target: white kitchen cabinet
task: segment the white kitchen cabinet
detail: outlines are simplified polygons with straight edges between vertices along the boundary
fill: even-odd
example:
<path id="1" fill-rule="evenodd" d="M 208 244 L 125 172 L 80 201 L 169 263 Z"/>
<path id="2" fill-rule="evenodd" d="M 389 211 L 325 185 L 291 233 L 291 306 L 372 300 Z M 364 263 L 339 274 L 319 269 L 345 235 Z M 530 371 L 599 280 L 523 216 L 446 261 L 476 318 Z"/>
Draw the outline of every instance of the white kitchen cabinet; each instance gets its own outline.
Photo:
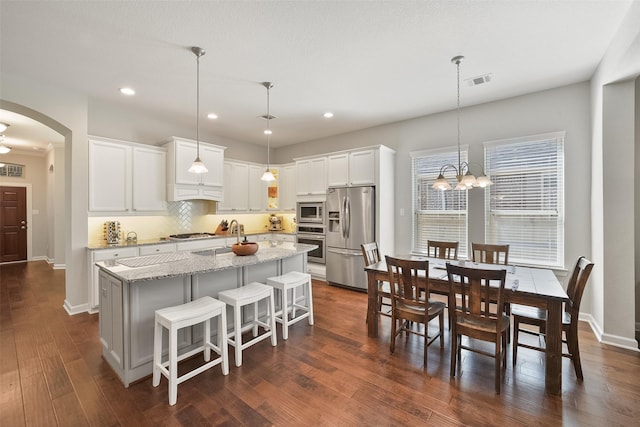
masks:
<path id="1" fill-rule="evenodd" d="M 261 180 L 261 178 L 266 169 L 266 166 L 256 165 L 248 165 L 248 205 L 249 211 L 255 212 L 258 211 L 266 211 L 268 203 L 267 198 L 269 183 Z"/>
<path id="2" fill-rule="evenodd" d="M 303 196 L 316 195 L 325 196 L 327 188 L 327 157 L 318 157 L 320 158 L 305 159 L 296 161 L 297 196 Z"/>
<path id="3" fill-rule="evenodd" d="M 249 183 L 249 168 L 248 164 L 244 163 L 229 161 L 224 161 L 224 198 L 218 203 L 218 211 L 249 211 L 249 199 L 248 195 Z"/>
<path id="4" fill-rule="evenodd" d="M 139 255 L 139 250 L 137 246 L 135 247 L 123 247 L 90 251 L 88 271 L 90 272 L 89 279 L 89 287 L 88 291 L 89 295 L 89 312 L 93 312 L 97 310 L 100 304 L 99 275 L 99 268 L 95 264 L 96 262 L 103 261 L 114 261 L 118 259 L 125 258 L 135 257 Z"/>
<path id="5" fill-rule="evenodd" d="M 375 150 L 369 150 L 345 152 L 329 155 L 327 158 L 327 173 L 328 187 L 337 186 L 345 186 L 374 185 L 376 178 L 375 173 L 376 167 Z"/>
<path id="6" fill-rule="evenodd" d="M 139 255 L 141 256 L 159 254 L 175 252 L 177 249 L 177 245 L 174 243 L 164 243 L 160 244 L 150 245 L 139 246 Z"/>
<path id="7" fill-rule="evenodd" d="M 120 213 L 135 212 L 162 211 L 166 209 L 166 196 L 165 191 L 166 179 L 165 166 L 166 150 L 161 148 L 95 137 L 91 137 L 89 141 L 89 210 L 93 212 L 116 212 Z"/>
<path id="8" fill-rule="evenodd" d="M 103 347 L 103 350 L 118 368 L 124 369 L 124 343 L 122 282 L 103 272 L 99 272 L 98 280 L 100 291 L 99 303 L 104 309 L 99 318 L 100 340 Z"/>
<path id="9" fill-rule="evenodd" d="M 349 183 L 349 153 L 341 153 L 339 154 L 329 155 L 327 158 L 327 184 L 329 187 L 338 186 L 347 186 Z"/>
<path id="10" fill-rule="evenodd" d="M 349 153 L 349 185 L 353 186 L 362 185 L 375 185 L 376 181 L 376 176 L 375 171 L 377 170 L 376 161 L 376 150 L 365 150 L 363 151 L 354 151 Z"/>
<path id="11" fill-rule="evenodd" d="M 132 151 L 133 155 L 132 176 L 132 211 L 161 211 L 166 210 L 166 150 L 153 147 L 133 147 Z"/>
<path id="12" fill-rule="evenodd" d="M 182 241 L 177 243 L 177 251 L 192 251 L 210 249 L 214 248 L 223 247 L 227 244 L 224 238 L 218 239 L 197 239 L 186 241 Z"/>
<path id="13" fill-rule="evenodd" d="M 195 141 L 173 137 L 164 145 L 167 149 L 167 159 L 166 163 L 167 177 L 167 200 L 173 201 L 199 199 L 219 201 L 223 198 L 223 190 L 224 151 L 226 147 L 199 142 L 200 158 L 209 171 L 203 174 L 197 174 L 188 172 L 197 154 L 197 145 Z"/>
<path id="14" fill-rule="evenodd" d="M 281 166 L 279 169 L 278 187 L 279 205 L 279 211 L 295 211 L 296 207 L 296 165 L 294 164 Z"/>

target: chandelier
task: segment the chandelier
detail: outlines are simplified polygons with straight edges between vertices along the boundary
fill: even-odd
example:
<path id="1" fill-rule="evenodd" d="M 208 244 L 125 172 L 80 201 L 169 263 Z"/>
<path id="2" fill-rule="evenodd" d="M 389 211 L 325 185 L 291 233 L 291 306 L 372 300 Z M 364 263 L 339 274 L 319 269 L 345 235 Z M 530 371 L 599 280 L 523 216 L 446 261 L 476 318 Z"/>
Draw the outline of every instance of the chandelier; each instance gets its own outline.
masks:
<path id="1" fill-rule="evenodd" d="M 266 88 L 267 92 L 267 113 L 262 118 L 266 119 L 267 123 L 267 129 L 263 132 L 267 137 L 267 164 L 266 169 L 260 180 L 269 182 L 275 180 L 274 176 L 270 169 L 270 136 L 272 132 L 270 128 L 270 120 L 276 117 L 271 115 L 270 114 L 270 100 L 269 96 L 270 90 L 274 85 L 270 82 L 262 82 L 262 85 Z"/>
<path id="2" fill-rule="evenodd" d="M 461 162 L 460 135 L 460 63 L 464 60 L 464 56 L 455 56 L 450 60 L 457 66 L 457 137 L 458 159 L 458 165 L 448 164 L 442 166 L 438 176 L 432 188 L 439 190 L 450 190 L 452 187 L 444 176 L 444 173 L 448 170 L 453 169 L 456 174 L 457 184 L 455 187 L 456 190 L 467 190 L 474 187 L 479 187 L 483 188 L 493 184 L 489 177 L 485 175 L 484 170 L 480 164 L 481 173 L 477 178 L 471 173 L 470 166 L 470 162 Z"/>

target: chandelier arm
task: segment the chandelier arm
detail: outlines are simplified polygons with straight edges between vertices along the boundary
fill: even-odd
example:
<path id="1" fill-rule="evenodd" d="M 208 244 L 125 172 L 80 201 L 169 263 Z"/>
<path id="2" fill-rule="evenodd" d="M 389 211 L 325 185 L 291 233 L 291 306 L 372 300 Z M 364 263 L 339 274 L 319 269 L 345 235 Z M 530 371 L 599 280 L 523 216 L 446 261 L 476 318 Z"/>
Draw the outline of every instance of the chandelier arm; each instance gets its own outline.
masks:
<path id="1" fill-rule="evenodd" d="M 455 165 L 451 164 L 446 164 L 448 165 L 443 165 L 440 170 L 439 175 L 444 175 L 444 174 L 447 170 L 452 169 L 455 171 L 456 171 L 456 175 L 458 175 L 459 170 Z"/>

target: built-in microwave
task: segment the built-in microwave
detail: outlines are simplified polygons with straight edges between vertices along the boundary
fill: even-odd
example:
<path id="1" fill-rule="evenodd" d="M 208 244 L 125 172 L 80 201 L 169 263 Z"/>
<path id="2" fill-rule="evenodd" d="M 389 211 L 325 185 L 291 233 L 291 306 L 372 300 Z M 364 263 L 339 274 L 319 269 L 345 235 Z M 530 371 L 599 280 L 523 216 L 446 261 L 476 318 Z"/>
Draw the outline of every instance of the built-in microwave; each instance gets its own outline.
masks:
<path id="1" fill-rule="evenodd" d="M 299 202 L 297 205 L 297 222 L 300 224 L 324 224 L 325 220 L 324 215 L 324 202 Z"/>

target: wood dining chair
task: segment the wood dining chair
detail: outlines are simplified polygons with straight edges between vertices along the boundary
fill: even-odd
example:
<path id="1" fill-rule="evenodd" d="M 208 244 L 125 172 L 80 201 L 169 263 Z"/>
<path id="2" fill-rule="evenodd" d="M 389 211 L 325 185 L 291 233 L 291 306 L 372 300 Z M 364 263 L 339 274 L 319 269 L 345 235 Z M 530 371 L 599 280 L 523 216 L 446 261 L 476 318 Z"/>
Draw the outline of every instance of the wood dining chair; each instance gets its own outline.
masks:
<path id="1" fill-rule="evenodd" d="M 425 296 L 429 296 L 429 260 L 412 260 L 400 259 L 386 256 L 386 263 L 388 268 L 392 307 L 392 324 L 390 348 L 392 354 L 395 350 L 396 336 L 403 332 L 424 336 L 424 369 L 427 369 L 427 348 L 436 338 L 440 337 L 440 347 L 444 348 L 444 315 L 445 303 L 434 301 L 421 297 L 421 291 L 426 290 Z M 437 317 L 439 321 L 439 328 L 438 333 L 430 337 L 428 323 Z M 414 327 L 414 323 L 424 324 L 424 334 Z"/>
<path id="2" fill-rule="evenodd" d="M 428 256 L 441 259 L 456 260 L 458 259 L 458 250 L 459 242 L 427 240 L 427 250 Z"/>
<path id="3" fill-rule="evenodd" d="M 507 244 L 503 245 L 472 243 L 472 258 L 473 262 L 482 263 L 508 265 L 509 245 Z"/>
<path id="4" fill-rule="evenodd" d="M 494 264 L 508 265 L 509 245 L 472 243 L 472 258 L 473 262 L 481 263 Z M 511 308 L 509 303 L 504 303 L 503 310 L 506 315 L 510 316 L 511 312 Z M 508 341 L 510 341 L 510 334 L 508 334 Z M 496 300 L 491 302 L 496 303 Z"/>
<path id="5" fill-rule="evenodd" d="M 506 367 L 506 354 L 508 327 L 510 319 L 501 312 L 491 313 L 489 305 L 491 300 L 495 300 L 500 304 L 504 302 L 504 290 L 506 278 L 506 270 L 488 270 L 458 266 L 447 263 L 447 269 L 450 293 L 450 301 L 455 301 L 456 297 L 460 297 L 461 305 L 452 310 L 453 316 L 450 376 L 455 378 L 456 362 L 461 363 L 461 353 L 462 349 L 493 357 L 495 361 L 495 391 L 499 395 L 502 376 L 502 368 Z M 476 339 L 494 343 L 495 349 L 493 354 L 478 348 L 462 344 L 462 335 Z"/>
<path id="6" fill-rule="evenodd" d="M 581 299 L 594 264 L 583 256 L 581 256 L 575 266 L 567 288 L 567 293 L 569 300 L 564 307 L 562 323 L 562 330 L 564 334 L 562 341 L 566 345 L 568 352 L 563 352 L 563 356 L 572 359 L 577 378 L 582 381 L 583 375 L 580 358 L 578 339 L 578 321 Z M 547 311 L 539 308 L 515 304 L 511 307 L 514 320 L 513 351 L 513 365 L 516 365 L 518 346 L 544 352 L 545 346 Z M 538 336 L 540 341 L 540 346 L 535 346 L 519 342 L 519 332 L 521 332 Z M 520 328 L 521 324 L 537 326 L 538 332 Z"/>
<path id="7" fill-rule="evenodd" d="M 386 316 L 391 317 L 391 297 L 389 283 L 384 281 L 378 281 L 377 285 L 378 289 L 378 297 L 377 310 L 379 314 Z M 361 244 L 361 248 L 364 260 L 365 266 L 369 266 L 382 260 L 379 251 L 377 242 L 373 242 L 369 243 Z"/>

